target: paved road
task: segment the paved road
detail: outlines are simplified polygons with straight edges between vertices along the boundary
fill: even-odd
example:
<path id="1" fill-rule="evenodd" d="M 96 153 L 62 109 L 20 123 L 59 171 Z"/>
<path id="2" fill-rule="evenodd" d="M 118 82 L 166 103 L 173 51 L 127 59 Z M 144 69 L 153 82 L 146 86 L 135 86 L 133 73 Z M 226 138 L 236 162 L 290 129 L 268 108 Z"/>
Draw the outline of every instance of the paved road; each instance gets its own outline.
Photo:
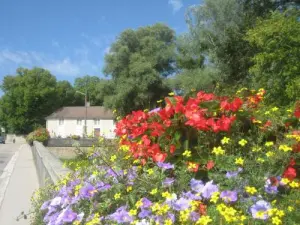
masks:
<path id="1" fill-rule="evenodd" d="M 21 144 L 16 144 L 9 143 L 5 144 L 0 144 L 0 178 L 3 171 L 4 169 L 8 163 L 11 159 L 15 152 L 19 149 L 20 145 Z M 1 184 L 1 179 L 0 182 Z"/>

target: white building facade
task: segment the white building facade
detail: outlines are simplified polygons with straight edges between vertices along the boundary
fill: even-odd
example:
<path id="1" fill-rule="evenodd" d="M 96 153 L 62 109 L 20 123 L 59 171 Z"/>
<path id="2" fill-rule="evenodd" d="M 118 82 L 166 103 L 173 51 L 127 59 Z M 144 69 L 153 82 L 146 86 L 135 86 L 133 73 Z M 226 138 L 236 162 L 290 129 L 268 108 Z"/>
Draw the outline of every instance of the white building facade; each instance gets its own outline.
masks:
<path id="1" fill-rule="evenodd" d="M 81 137 L 85 136 L 85 122 L 86 120 L 87 132 L 87 136 L 92 137 L 97 137 L 102 136 L 106 138 L 114 138 L 115 136 L 114 129 L 115 131 L 115 124 L 113 114 L 110 110 L 105 109 L 104 107 L 97 106 L 83 107 L 65 107 L 55 112 L 46 118 L 46 127 L 49 132 L 51 137 L 59 137 L 64 138 L 69 137 L 73 135 L 77 135 Z"/>

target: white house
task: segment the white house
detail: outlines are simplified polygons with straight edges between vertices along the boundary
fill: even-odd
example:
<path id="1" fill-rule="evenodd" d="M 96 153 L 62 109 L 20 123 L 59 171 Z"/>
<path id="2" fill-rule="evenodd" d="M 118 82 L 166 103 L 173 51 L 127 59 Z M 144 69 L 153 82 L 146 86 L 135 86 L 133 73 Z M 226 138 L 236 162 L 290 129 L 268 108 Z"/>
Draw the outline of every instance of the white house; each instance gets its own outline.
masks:
<path id="1" fill-rule="evenodd" d="M 73 135 L 78 135 L 82 137 L 85 132 L 85 122 L 86 120 L 87 131 L 87 135 L 96 137 L 99 136 L 103 136 L 107 138 L 114 138 L 115 136 L 114 131 L 115 127 L 113 112 L 101 106 L 76 106 L 74 107 L 64 107 L 51 114 L 50 116 L 46 117 L 46 127 L 49 132 L 51 137 L 60 137 L 64 138 Z"/>

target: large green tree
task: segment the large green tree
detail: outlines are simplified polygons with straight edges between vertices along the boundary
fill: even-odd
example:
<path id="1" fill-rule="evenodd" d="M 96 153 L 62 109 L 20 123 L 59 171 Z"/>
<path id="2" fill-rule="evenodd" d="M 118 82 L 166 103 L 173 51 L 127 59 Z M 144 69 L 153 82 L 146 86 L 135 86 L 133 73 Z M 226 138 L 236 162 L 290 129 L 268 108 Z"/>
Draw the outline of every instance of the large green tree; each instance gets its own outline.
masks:
<path id="1" fill-rule="evenodd" d="M 125 115 L 131 111 L 146 108 L 150 108 L 155 106 L 156 101 L 170 91 L 163 81 L 167 76 L 175 72 L 175 32 L 167 26 L 162 24 L 156 24 L 152 26 L 142 27 L 136 30 L 129 29 L 122 32 L 115 42 L 111 46 L 110 51 L 105 57 L 105 64 L 104 73 L 112 78 L 113 87 L 112 94 L 105 98 L 105 105 L 111 108 L 117 108 L 120 114 Z"/>
<path id="2" fill-rule="evenodd" d="M 292 1 L 284 0 L 204 0 L 202 4 L 191 7 L 187 12 L 186 18 L 189 28 L 188 38 L 196 51 L 198 51 L 198 55 L 204 55 L 208 61 L 214 65 L 221 72 L 219 76 L 220 80 L 231 89 L 233 84 L 247 84 L 249 80 L 249 69 L 252 65 L 251 57 L 256 53 L 256 48 L 253 48 L 244 38 L 248 29 L 254 28 L 257 18 L 266 18 L 271 11 L 282 8 Z"/>
<path id="3" fill-rule="evenodd" d="M 36 68 L 30 69 L 20 68 L 16 70 L 16 75 L 8 75 L 4 77 L 1 87 L 3 94 L 0 101 L 0 123 L 10 132 L 14 132 L 18 134 L 24 134 L 28 133 L 38 126 L 45 126 L 45 120 L 44 118 L 59 108 L 64 106 L 77 105 L 84 102 L 80 96 L 76 98 L 74 89 L 68 81 L 56 81 L 56 77 L 46 70 L 41 68 Z"/>
<path id="4" fill-rule="evenodd" d="M 54 111 L 58 106 L 56 87 L 56 79 L 49 71 L 39 68 L 28 69 L 18 68 L 16 76 L 5 76 L 1 87 L 4 93 L 1 102 L 1 116 L 0 121 L 5 120 L 7 127 L 10 131 L 22 134 L 30 132 L 37 126 L 45 124 L 45 117 Z"/>
<path id="5" fill-rule="evenodd" d="M 267 96 L 269 100 L 282 104 L 288 104 L 300 98 L 300 32 L 299 11 L 289 10 L 284 13 L 274 12 L 269 18 L 264 20 L 260 19 L 255 27 L 247 32 L 246 40 L 248 40 L 253 47 L 257 48 L 257 52 L 252 59 L 254 63 L 250 70 L 255 86 L 263 87 L 267 89 Z"/>

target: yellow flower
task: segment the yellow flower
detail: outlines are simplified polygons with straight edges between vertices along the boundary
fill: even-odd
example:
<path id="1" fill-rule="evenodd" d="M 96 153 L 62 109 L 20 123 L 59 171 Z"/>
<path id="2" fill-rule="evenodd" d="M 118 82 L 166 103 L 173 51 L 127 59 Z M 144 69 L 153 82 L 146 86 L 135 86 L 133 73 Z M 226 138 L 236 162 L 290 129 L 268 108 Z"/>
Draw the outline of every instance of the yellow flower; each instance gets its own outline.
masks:
<path id="1" fill-rule="evenodd" d="M 262 121 L 254 119 L 253 122 L 254 123 L 261 124 L 262 122 Z"/>
<path id="2" fill-rule="evenodd" d="M 235 164 L 239 165 L 243 165 L 244 163 L 244 159 L 243 159 L 240 157 L 235 159 Z"/>
<path id="3" fill-rule="evenodd" d="M 214 153 L 216 155 L 224 155 L 225 151 L 226 150 L 223 150 L 221 146 L 217 147 L 214 147 L 212 153 Z"/>
<path id="4" fill-rule="evenodd" d="M 272 217 L 272 224 L 277 225 L 283 224 L 282 223 L 282 222 L 279 217 Z"/>
<path id="5" fill-rule="evenodd" d="M 110 157 L 110 161 L 113 162 L 118 158 L 116 157 L 118 156 L 114 155 Z"/>
<path id="6" fill-rule="evenodd" d="M 300 186 L 298 182 L 293 181 L 289 183 L 289 186 L 293 188 L 299 188 Z"/>
<path id="7" fill-rule="evenodd" d="M 210 202 L 212 202 L 216 204 L 219 198 L 220 192 L 214 192 L 211 196 Z"/>
<path id="8" fill-rule="evenodd" d="M 144 113 L 145 111 L 146 113 L 150 110 L 148 109 L 144 109 Z"/>
<path id="9" fill-rule="evenodd" d="M 292 112 L 294 111 L 291 109 L 287 109 L 286 111 L 291 113 Z"/>
<path id="10" fill-rule="evenodd" d="M 189 210 L 182 210 L 184 211 L 180 211 L 180 217 L 179 218 L 180 222 L 184 223 L 185 222 L 189 219 L 189 214 L 190 214 Z"/>
<path id="11" fill-rule="evenodd" d="M 157 188 L 153 189 L 152 189 L 150 193 L 152 195 L 153 195 L 157 194 L 158 190 Z"/>
<path id="12" fill-rule="evenodd" d="M 160 103 L 164 100 L 158 100 L 157 103 Z"/>
<path id="13" fill-rule="evenodd" d="M 162 195 L 162 197 L 166 198 L 170 198 L 171 196 L 172 195 L 168 192 L 163 192 Z"/>
<path id="14" fill-rule="evenodd" d="M 136 202 L 136 205 L 135 203 L 136 208 L 141 208 L 139 207 L 143 206 L 143 204 L 142 200 L 140 200 Z"/>
<path id="15" fill-rule="evenodd" d="M 208 216 L 201 216 L 196 223 L 196 225 L 206 225 L 210 223 L 211 221 L 212 223 L 212 219 Z"/>
<path id="16" fill-rule="evenodd" d="M 224 137 L 221 141 L 222 144 L 225 145 L 223 144 L 228 144 L 230 140 L 230 138 L 226 137 Z"/>
<path id="17" fill-rule="evenodd" d="M 192 88 L 191 91 L 194 92 L 197 90 L 194 88 Z"/>
<path id="18" fill-rule="evenodd" d="M 257 162 L 262 163 L 266 161 L 262 158 L 257 158 Z"/>
<path id="19" fill-rule="evenodd" d="M 133 191 L 132 190 L 132 186 L 128 186 L 127 188 L 127 192 Z"/>
<path id="20" fill-rule="evenodd" d="M 164 221 L 164 225 L 172 225 L 173 223 L 171 219 L 168 219 Z"/>
<path id="21" fill-rule="evenodd" d="M 130 217 L 131 216 L 135 216 L 137 214 L 137 210 L 135 209 L 131 209 L 129 212 Z"/>
<path id="22" fill-rule="evenodd" d="M 280 182 L 281 182 L 285 185 L 290 183 L 289 179 L 285 178 L 282 178 Z"/>
<path id="23" fill-rule="evenodd" d="M 120 199 L 121 195 L 121 193 L 116 193 L 114 196 L 115 200 Z"/>
<path id="24" fill-rule="evenodd" d="M 168 93 L 169 96 L 174 96 L 176 94 L 173 92 Z"/>
<path id="25" fill-rule="evenodd" d="M 263 114 L 268 115 L 270 114 L 270 111 L 267 111 Z"/>
<path id="26" fill-rule="evenodd" d="M 268 151 L 266 154 L 267 157 L 272 157 L 274 154 L 274 152 Z"/>
<path id="27" fill-rule="evenodd" d="M 288 211 L 290 212 L 294 211 L 294 207 L 290 206 L 288 206 Z"/>
<path id="28" fill-rule="evenodd" d="M 252 151 L 255 152 L 260 152 L 261 151 L 261 147 L 256 146 L 252 148 Z"/>
<path id="29" fill-rule="evenodd" d="M 256 193 L 257 193 L 257 189 L 255 187 L 247 186 L 246 185 L 245 189 L 247 193 L 252 195 Z"/>
<path id="30" fill-rule="evenodd" d="M 113 111 L 113 113 L 114 115 L 117 111 L 115 108 Z"/>
<path id="31" fill-rule="evenodd" d="M 247 140 L 243 139 L 241 139 L 238 143 L 240 144 L 238 145 L 244 146 L 248 143 Z"/>
<path id="32" fill-rule="evenodd" d="M 151 175 L 154 173 L 153 169 L 151 168 L 147 170 L 148 174 Z"/>
<path id="33" fill-rule="evenodd" d="M 265 146 L 269 147 L 274 145 L 274 144 L 271 140 L 270 142 L 266 142 L 265 145 Z"/>
<path id="34" fill-rule="evenodd" d="M 283 210 L 276 210 L 276 215 L 279 217 L 283 217 L 285 214 Z"/>
<path id="35" fill-rule="evenodd" d="M 281 150 L 285 152 L 292 151 L 292 148 L 286 145 L 280 145 L 279 148 L 279 150 Z"/>
<path id="36" fill-rule="evenodd" d="M 187 157 L 187 158 L 191 157 L 191 151 L 189 150 L 185 150 L 183 154 L 183 156 Z"/>
<path id="37" fill-rule="evenodd" d="M 278 111 L 279 108 L 278 107 L 274 107 L 271 109 L 273 112 Z"/>

